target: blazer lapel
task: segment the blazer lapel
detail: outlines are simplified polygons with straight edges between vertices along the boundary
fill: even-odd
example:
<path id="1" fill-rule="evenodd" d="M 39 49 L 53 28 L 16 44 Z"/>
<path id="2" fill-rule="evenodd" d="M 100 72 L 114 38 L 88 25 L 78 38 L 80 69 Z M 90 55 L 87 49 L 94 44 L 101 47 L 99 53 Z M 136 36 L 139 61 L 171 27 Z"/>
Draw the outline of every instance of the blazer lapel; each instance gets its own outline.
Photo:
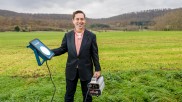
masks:
<path id="1" fill-rule="evenodd" d="M 75 35 L 73 30 L 71 33 L 71 45 L 73 49 L 73 52 L 76 56 L 77 55 L 75 43 Z"/>
<path id="2" fill-rule="evenodd" d="M 84 33 L 81 45 L 79 54 L 79 56 L 84 47 L 87 43 L 88 39 L 88 34 L 86 30 L 85 29 Z"/>

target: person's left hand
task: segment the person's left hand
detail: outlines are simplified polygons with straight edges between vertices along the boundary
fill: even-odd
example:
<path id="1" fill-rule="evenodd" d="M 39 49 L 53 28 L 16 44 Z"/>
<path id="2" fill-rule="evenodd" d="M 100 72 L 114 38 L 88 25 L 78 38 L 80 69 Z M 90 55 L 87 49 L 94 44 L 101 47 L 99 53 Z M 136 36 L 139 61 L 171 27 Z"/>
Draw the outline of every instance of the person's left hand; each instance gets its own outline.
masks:
<path id="1" fill-rule="evenodd" d="M 100 71 L 96 71 L 95 73 L 94 71 L 94 77 L 96 77 L 98 79 L 99 78 L 101 74 Z"/>

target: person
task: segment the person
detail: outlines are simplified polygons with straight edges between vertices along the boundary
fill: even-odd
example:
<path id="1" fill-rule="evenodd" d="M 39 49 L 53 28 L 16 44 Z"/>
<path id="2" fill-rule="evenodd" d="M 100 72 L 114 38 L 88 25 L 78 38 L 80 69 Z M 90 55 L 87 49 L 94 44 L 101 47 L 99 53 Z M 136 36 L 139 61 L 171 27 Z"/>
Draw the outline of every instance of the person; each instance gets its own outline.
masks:
<path id="1" fill-rule="evenodd" d="M 65 53 L 66 52 L 68 52 L 68 56 L 67 60 L 65 73 L 66 75 L 66 85 L 65 102 L 73 102 L 74 100 L 74 95 L 76 90 L 78 79 L 80 79 L 81 86 L 83 98 L 83 100 L 84 102 L 86 97 L 86 102 L 92 102 L 92 98 L 91 95 L 87 94 L 88 89 L 87 86 L 93 76 L 98 78 L 101 74 L 101 69 L 99 61 L 98 50 L 98 48 L 96 40 L 96 35 L 85 28 L 86 21 L 86 17 L 84 12 L 80 10 L 76 10 L 78 11 L 73 12 L 72 19 L 72 21 L 74 25 L 74 30 L 72 30 L 64 35 L 61 46 L 59 48 L 53 49 L 52 50 L 55 54 L 55 56 L 58 56 Z"/>

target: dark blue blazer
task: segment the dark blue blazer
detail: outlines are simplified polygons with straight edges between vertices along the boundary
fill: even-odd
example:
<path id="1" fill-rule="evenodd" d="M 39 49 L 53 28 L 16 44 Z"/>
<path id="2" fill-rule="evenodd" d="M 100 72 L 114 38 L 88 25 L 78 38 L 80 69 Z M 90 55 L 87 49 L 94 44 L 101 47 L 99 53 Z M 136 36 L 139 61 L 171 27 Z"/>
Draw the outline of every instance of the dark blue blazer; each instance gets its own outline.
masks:
<path id="1" fill-rule="evenodd" d="M 66 66 L 66 78 L 70 80 L 74 80 L 76 76 L 77 71 L 77 67 L 78 69 L 79 76 L 81 81 L 89 80 L 92 78 L 93 74 L 93 64 L 95 67 L 95 71 L 101 71 L 100 62 L 99 64 L 98 48 L 96 40 L 96 35 L 91 32 L 87 30 L 84 31 L 83 40 L 82 38 L 82 43 L 81 45 L 79 54 L 77 55 L 75 44 L 75 35 L 74 30 L 71 31 L 65 34 L 64 39 L 63 37 L 62 43 L 60 47 L 52 50 L 55 54 L 55 56 L 57 56 L 66 53 L 64 52 L 68 52 L 68 56 Z"/>

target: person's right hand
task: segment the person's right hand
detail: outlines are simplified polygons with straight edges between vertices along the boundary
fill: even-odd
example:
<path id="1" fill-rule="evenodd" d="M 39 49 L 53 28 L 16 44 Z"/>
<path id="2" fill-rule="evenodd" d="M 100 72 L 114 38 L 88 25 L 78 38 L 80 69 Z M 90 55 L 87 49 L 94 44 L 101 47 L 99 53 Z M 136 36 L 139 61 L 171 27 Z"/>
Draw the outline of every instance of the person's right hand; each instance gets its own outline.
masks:
<path id="1" fill-rule="evenodd" d="M 100 77 L 101 73 L 100 71 L 96 71 L 95 73 L 94 71 L 94 77 L 96 77 L 98 79 Z"/>

